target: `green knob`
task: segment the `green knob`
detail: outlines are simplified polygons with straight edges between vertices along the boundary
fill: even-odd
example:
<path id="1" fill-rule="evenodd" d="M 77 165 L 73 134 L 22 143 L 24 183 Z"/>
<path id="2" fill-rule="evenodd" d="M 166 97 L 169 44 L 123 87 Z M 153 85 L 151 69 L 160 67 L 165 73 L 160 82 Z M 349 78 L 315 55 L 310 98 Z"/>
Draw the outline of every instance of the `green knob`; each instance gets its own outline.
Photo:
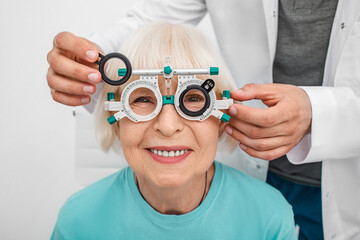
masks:
<path id="1" fill-rule="evenodd" d="M 114 92 L 108 92 L 107 95 L 107 100 L 110 101 L 115 99 L 115 97 Z"/>
<path id="2" fill-rule="evenodd" d="M 163 105 L 170 104 L 174 105 L 174 96 L 172 95 L 171 94 L 169 99 L 166 95 L 164 96 L 163 97 Z"/>
<path id="3" fill-rule="evenodd" d="M 126 72 L 126 68 L 122 68 L 118 69 L 118 76 L 125 76 Z"/>
<path id="4" fill-rule="evenodd" d="M 164 66 L 164 72 L 165 74 L 169 74 L 173 71 L 172 70 L 170 66 L 166 66 L 165 68 Z"/>
<path id="5" fill-rule="evenodd" d="M 218 75 L 219 73 L 219 68 L 217 67 L 210 67 L 210 75 Z"/>
<path id="6" fill-rule="evenodd" d="M 230 91 L 228 90 L 224 90 L 223 93 L 223 98 L 230 99 Z"/>
<path id="7" fill-rule="evenodd" d="M 114 116 L 115 115 L 112 116 L 107 119 L 108 123 L 112 125 L 113 124 L 118 121 L 117 120 Z"/>
<path id="8" fill-rule="evenodd" d="M 230 116 L 224 113 L 221 118 L 221 120 L 225 122 L 229 122 L 230 118 Z"/>

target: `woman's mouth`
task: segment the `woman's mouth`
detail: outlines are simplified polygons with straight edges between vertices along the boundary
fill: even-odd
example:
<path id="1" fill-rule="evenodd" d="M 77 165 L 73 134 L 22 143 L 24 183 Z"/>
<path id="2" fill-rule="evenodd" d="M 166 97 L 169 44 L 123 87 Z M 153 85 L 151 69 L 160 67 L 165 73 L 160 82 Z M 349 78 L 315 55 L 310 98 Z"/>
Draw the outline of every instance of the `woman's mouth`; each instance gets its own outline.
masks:
<path id="1" fill-rule="evenodd" d="M 182 147 L 181 148 L 171 147 L 155 147 L 153 148 L 149 148 L 147 149 L 150 156 L 156 161 L 163 164 L 173 164 L 178 163 L 186 159 L 187 156 L 192 152 L 191 149 Z"/>
<path id="2" fill-rule="evenodd" d="M 169 151 L 163 150 L 149 149 L 151 152 L 159 156 L 168 157 L 177 157 L 183 155 L 189 151 L 190 150 L 183 150 Z"/>

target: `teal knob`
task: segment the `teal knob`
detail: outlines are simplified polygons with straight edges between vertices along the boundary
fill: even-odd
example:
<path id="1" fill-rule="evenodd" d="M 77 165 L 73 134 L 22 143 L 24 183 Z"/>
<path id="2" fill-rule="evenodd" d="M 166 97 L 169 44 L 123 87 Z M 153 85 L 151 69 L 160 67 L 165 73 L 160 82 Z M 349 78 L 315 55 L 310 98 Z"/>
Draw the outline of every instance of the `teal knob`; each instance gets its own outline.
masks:
<path id="1" fill-rule="evenodd" d="M 112 116 L 107 119 L 108 123 L 112 125 L 113 124 L 117 122 L 117 119 L 113 116 L 115 115 Z"/>
<path id="2" fill-rule="evenodd" d="M 115 99 L 115 95 L 114 92 L 108 92 L 107 95 L 107 100 L 110 101 Z"/>
<path id="3" fill-rule="evenodd" d="M 221 120 L 225 122 L 229 122 L 230 118 L 230 116 L 224 113 L 221 118 Z"/>
<path id="4" fill-rule="evenodd" d="M 224 90 L 223 93 L 223 98 L 230 99 L 230 91 L 228 90 Z"/>
<path id="5" fill-rule="evenodd" d="M 170 104 L 174 105 L 174 95 L 170 95 L 169 99 L 168 96 L 164 95 L 166 96 L 163 96 L 163 105 Z"/>
<path id="6" fill-rule="evenodd" d="M 118 76 L 125 76 L 126 72 L 126 68 L 122 68 L 118 69 Z"/>
<path id="7" fill-rule="evenodd" d="M 164 72 L 165 74 L 169 74 L 173 71 L 172 70 L 170 66 L 166 66 L 165 68 L 164 66 Z"/>
<path id="8" fill-rule="evenodd" d="M 219 68 L 217 67 L 210 67 L 210 75 L 218 75 L 219 73 Z"/>

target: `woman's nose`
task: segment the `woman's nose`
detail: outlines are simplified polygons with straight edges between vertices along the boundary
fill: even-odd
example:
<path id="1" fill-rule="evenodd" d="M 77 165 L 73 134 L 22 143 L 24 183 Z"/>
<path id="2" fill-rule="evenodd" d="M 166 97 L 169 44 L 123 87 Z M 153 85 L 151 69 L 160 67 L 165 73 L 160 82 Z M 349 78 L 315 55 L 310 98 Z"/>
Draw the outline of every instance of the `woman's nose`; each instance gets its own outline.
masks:
<path id="1" fill-rule="evenodd" d="M 154 126 L 156 131 L 167 137 L 170 137 L 177 133 L 181 132 L 183 130 L 184 126 L 184 122 L 183 118 L 179 115 L 175 109 L 174 105 L 169 104 L 165 104 L 162 108 L 161 112 L 159 114 L 156 118 Z"/>

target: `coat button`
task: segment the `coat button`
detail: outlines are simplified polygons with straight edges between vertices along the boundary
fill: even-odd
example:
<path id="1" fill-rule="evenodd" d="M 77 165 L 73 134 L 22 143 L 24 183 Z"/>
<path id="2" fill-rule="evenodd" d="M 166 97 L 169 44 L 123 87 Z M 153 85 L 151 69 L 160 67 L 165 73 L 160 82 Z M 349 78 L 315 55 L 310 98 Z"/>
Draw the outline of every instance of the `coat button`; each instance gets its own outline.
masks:
<path id="1" fill-rule="evenodd" d="M 345 23 L 343 21 L 341 24 L 341 29 L 344 29 L 345 27 Z"/>

